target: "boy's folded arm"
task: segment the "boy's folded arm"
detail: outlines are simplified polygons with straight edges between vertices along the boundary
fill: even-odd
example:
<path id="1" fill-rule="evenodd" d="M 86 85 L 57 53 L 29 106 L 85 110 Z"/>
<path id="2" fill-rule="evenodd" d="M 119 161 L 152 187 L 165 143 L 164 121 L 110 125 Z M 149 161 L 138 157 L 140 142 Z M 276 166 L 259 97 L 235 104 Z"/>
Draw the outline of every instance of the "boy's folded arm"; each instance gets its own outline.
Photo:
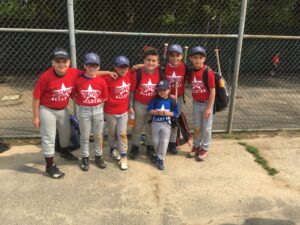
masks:
<path id="1" fill-rule="evenodd" d="M 129 110 L 133 109 L 133 100 L 134 102 L 133 92 L 130 92 L 129 101 Z"/>

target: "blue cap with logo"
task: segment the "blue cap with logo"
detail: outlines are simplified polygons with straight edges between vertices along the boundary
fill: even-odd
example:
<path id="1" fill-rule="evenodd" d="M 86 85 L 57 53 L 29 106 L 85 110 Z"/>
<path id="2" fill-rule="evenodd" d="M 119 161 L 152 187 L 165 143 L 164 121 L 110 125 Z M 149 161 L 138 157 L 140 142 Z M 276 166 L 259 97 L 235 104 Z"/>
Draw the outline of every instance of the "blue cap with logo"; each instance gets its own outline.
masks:
<path id="1" fill-rule="evenodd" d="M 206 51 L 203 47 L 199 46 L 196 46 L 192 48 L 190 52 L 190 56 L 196 54 L 201 54 L 205 56 L 206 56 Z"/>
<path id="2" fill-rule="evenodd" d="M 90 64 L 95 64 L 100 65 L 100 60 L 99 56 L 95 53 L 87 53 L 84 57 L 84 63 L 85 65 Z"/>
<path id="3" fill-rule="evenodd" d="M 70 59 L 70 55 L 69 55 L 68 51 L 62 48 L 56 48 L 53 53 L 52 58 L 53 60 L 58 59 Z"/>
<path id="4" fill-rule="evenodd" d="M 159 82 L 156 87 L 156 90 L 163 90 L 170 89 L 170 85 L 168 81 L 166 80 L 163 80 L 159 81 Z"/>
<path id="5" fill-rule="evenodd" d="M 129 63 L 129 62 L 128 58 L 124 56 L 118 56 L 115 60 L 113 64 L 114 67 L 127 66 L 131 65 Z"/>
<path id="6" fill-rule="evenodd" d="M 180 54 L 183 54 L 183 50 L 181 46 L 177 44 L 175 44 L 171 45 L 168 49 L 168 53 L 172 52 L 176 52 Z"/>

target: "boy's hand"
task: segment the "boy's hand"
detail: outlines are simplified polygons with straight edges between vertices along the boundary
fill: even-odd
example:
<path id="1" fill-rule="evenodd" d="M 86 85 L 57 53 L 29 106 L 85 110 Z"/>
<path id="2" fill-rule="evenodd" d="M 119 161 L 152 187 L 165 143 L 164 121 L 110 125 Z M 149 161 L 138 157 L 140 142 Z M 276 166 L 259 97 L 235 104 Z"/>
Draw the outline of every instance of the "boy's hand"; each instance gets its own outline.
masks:
<path id="1" fill-rule="evenodd" d="M 130 116 L 133 112 L 134 114 L 134 109 L 132 108 L 130 108 L 129 110 L 129 114 Z"/>
<path id="2" fill-rule="evenodd" d="M 35 128 L 39 128 L 40 126 L 40 124 L 39 117 L 34 117 L 33 119 L 33 123 Z"/>
<path id="3" fill-rule="evenodd" d="M 171 95 L 169 96 L 175 100 L 177 100 L 177 99 L 176 95 Z"/>
<path id="4" fill-rule="evenodd" d="M 115 72 L 109 72 L 109 75 L 114 79 L 116 79 L 118 76 L 119 75 Z"/>
<path id="5" fill-rule="evenodd" d="M 213 111 L 209 108 L 206 108 L 204 112 L 204 119 L 206 119 L 207 120 L 210 116 L 212 112 Z"/>

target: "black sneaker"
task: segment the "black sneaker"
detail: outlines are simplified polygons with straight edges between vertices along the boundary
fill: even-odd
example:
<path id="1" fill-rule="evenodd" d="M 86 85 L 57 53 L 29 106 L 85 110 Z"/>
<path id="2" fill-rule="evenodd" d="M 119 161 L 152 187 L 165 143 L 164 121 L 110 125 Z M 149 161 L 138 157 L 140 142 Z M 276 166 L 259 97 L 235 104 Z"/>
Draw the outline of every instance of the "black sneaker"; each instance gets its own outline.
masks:
<path id="1" fill-rule="evenodd" d="M 174 154 L 178 154 L 178 150 L 176 148 L 176 143 L 170 142 L 169 141 L 168 150 L 170 153 L 176 155 Z"/>
<path id="2" fill-rule="evenodd" d="M 155 154 L 154 147 L 151 145 L 147 145 L 146 148 L 146 154 L 148 158 L 149 158 L 153 157 L 151 156 Z"/>
<path id="3" fill-rule="evenodd" d="M 64 173 L 60 171 L 58 167 L 57 168 L 56 164 L 51 165 L 53 166 L 47 167 L 46 168 L 46 173 L 51 177 L 55 179 L 63 178 L 65 175 Z"/>
<path id="4" fill-rule="evenodd" d="M 103 158 L 103 156 L 95 156 L 95 161 L 99 168 L 103 169 L 106 168 L 106 164 Z"/>
<path id="5" fill-rule="evenodd" d="M 134 159 L 133 160 L 137 158 L 139 153 L 139 147 L 135 145 L 132 145 L 131 150 L 129 154 L 130 159 Z"/>
<path id="6" fill-rule="evenodd" d="M 157 156 L 158 155 L 154 154 L 150 156 L 150 159 L 151 163 L 156 164 L 157 162 Z"/>
<path id="7" fill-rule="evenodd" d="M 89 157 L 83 157 L 82 160 L 81 169 L 84 171 L 88 171 L 89 169 Z"/>
<path id="8" fill-rule="evenodd" d="M 63 158 L 69 161 L 73 162 L 77 162 L 79 159 L 75 156 L 68 150 L 65 150 L 60 153 L 61 158 Z"/>

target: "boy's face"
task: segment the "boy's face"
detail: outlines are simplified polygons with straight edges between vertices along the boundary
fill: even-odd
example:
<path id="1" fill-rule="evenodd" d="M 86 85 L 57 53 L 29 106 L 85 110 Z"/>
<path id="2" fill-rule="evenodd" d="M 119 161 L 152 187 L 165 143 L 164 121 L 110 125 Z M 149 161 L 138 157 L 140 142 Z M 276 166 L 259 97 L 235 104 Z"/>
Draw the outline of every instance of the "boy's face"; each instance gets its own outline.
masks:
<path id="1" fill-rule="evenodd" d="M 200 54 L 195 54 L 191 56 L 190 55 L 190 60 L 192 63 L 195 69 L 199 69 L 203 67 L 205 62 L 206 58 L 204 55 Z"/>
<path id="2" fill-rule="evenodd" d="M 170 52 L 168 56 L 170 64 L 173 66 L 178 66 L 183 58 L 183 54 L 182 54 L 175 52 Z"/>
<path id="3" fill-rule="evenodd" d="M 122 66 L 116 67 L 114 67 L 114 69 L 117 73 L 119 76 L 123 76 L 126 75 L 129 69 L 130 68 L 126 65 Z"/>
<path id="4" fill-rule="evenodd" d="M 167 99 L 169 95 L 170 91 L 170 89 L 166 89 L 162 90 L 158 90 L 158 95 L 163 99 Z"/>
<path id="5" fill-rule="evenodd" d="M 63 75 L 67 72 L 67 70 L 70 66 L 70 59 L 56 59 L 52 60 L 52 65 L 56 73 L 62 76 Z"/>
<path id="6" fill-rule="evenodd" d="M 149 55 L 144 59 L 144 63 L 145 67 L 149 70 L 154 70 L 157 66 L 158 68 L 159 63 L 158 56 L 156 55 Z"/>
<path id="7" fill-rule="evenodd" d="M 87 74 L 87 75 L 92 76 L 94 77 L 94 75 L 95 77 L 98 71 L 99 71 L 100 67 L 98 64 L 87 64 L 85 65 L 84 66 L 85 70 Z"/>

